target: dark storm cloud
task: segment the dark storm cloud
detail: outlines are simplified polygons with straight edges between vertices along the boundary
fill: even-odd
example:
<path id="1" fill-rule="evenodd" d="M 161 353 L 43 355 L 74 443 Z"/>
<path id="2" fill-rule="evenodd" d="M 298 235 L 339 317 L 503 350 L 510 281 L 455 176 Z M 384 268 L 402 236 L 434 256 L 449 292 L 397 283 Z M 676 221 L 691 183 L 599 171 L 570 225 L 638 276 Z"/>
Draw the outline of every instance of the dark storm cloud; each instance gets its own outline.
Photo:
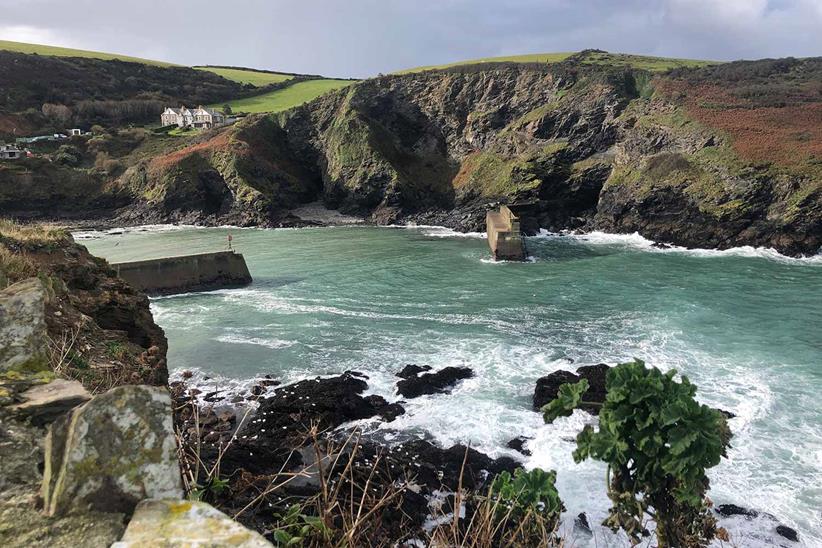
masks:
<path id="1" fill-rule="evenodd" d="M 188 64 L 226 64 L 343 76 L 366 76 L 408 67 L 507 54 L 577 50 L 592 47 L 623 52 L 722 60 L 784 56 L 822 55 L 822 0 L 440 0 L 436 1 L 350 0 L 345 2 L 309 0 L 235 0 L 231 2 L 208 0 L 126 0 L 0 0 L 0 39 L 39 42 L 122 53 Z"/>

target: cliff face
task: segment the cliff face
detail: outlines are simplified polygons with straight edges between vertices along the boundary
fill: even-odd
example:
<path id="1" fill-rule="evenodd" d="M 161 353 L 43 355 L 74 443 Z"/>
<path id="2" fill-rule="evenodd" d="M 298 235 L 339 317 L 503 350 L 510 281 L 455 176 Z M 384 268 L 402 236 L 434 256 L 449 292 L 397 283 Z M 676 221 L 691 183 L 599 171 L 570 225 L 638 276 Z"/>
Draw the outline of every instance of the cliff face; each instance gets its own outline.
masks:
<path id="1" fill-rule="evenodd" d="M 628 67 L 590 64 L 584 53 L 560 64 L 502 64 L 482 65 L 367 80 L 281 114 L 251 117 L 234 126 L 202 137 L 177 150 L 134 163 L 114 182 L 106 185 L 106 200 L 124 200 L 129 206 L 119 210 L 119 222 L 185 222 L 275 226 L 300 224 L 288 212 L 300 204 L 320 199 L 330 206 L 383 224 L 407 221 L 445 225 L 462 230 L 482 230 L 486 208 L 497 202 L 526 204 L 523 213 L 532 220 L 528 228 L 639 232 L 649 238 L 688 246 L 720 248 L 744 245 L 769 246 L 790 255 L 815 254 L 822 244 L 822 99 L 822 59 L 741 62 L 697 69 L 681 69 L 660 75 Z"/>

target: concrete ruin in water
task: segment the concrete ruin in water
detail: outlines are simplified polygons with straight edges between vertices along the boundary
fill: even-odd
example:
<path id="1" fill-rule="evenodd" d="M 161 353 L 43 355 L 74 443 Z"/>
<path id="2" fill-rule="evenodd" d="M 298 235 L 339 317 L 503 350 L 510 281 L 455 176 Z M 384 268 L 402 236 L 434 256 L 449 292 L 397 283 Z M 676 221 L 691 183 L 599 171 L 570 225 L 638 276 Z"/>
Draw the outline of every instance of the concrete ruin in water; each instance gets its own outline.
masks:
<path id="1" fill-rule="evenodd" d="M 521 234 L 520 219 L 508 206 L 502 205 L 498 211 L 489 211 L 486 215 L 486 226 L 488 243 L 495 260 L 523 261 L 526 257 L 525 244 Z"/>

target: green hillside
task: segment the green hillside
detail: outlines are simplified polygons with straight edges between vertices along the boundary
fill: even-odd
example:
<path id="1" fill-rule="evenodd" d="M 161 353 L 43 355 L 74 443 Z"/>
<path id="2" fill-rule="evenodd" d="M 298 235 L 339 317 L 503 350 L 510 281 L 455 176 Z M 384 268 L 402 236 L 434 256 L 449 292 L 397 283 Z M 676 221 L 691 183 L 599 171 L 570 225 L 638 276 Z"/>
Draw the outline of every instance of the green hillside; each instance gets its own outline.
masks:
<path id="1" fill-rule="evenodd" d="M 161 66 L 178 66 L 172 63 L 163 62 L 124 55 L 59 47 L 0 40 L 0 50 L 12 51 L 20 53 L 62 57 L 75 57 L 90 58 L 104 60 L 116 60 Z"/>
<path id="2" fill-rule="evenodd" d="M 493 62 L 514 62 L 521 63 L 544 62 L 559 62 L 574 54 L 571 52 L 561 52 L 559 53 L 543 53 L 519 55 L 481 58 L 438 65 L 432 65 L 419 67 L 397 71 L 396 74 L 402 74 L 420 72 L 428 70 L 434 70 L 466 65 Z"/>
<path id="3" fill-rule="evenodd" d="M 327 92 L 347 86 L 354 82 L 350 80 L 318 79 L 299 82 L 281 89 L 255 96 L 231 101 L 228 103 L 234 112 L 258 113 L 263 112 L 279 112 L 302 104 L 312 100 Z M 224 105 L 211 105 L 217 109 Z"/>
<path id="4" fill-rule="evenodd" d="M 575 55 L 582 64 L 591 64 L 621 66 L 629 66 L 654 72 L 661 72 L 675 68 L 707 66 L 718 62 L 711 61 L 671 58 L 626 54 L 617 54 L 594 50 L 589 50 L 582 52 L 574 53 L 570 52 L 546 53 L 481 58 L 439 65 L 431 65 L 399 71 L 395 74 L 403 74 L 442 69 L 473 64 L 500 62 L 529 63 L 550 63 L 561 62 Z"/>
<path id="5" fill-rule="evenodd" d="M 270 84 L 283 82 L 292 79 L 295 75 L 260 71 L 252 69 L 230 68 L 203 66 L 194 66 L 195 69 L 211 72 L 230 80 L 244 84 L 250 84 L 257 87 L 263 87 Z"/>

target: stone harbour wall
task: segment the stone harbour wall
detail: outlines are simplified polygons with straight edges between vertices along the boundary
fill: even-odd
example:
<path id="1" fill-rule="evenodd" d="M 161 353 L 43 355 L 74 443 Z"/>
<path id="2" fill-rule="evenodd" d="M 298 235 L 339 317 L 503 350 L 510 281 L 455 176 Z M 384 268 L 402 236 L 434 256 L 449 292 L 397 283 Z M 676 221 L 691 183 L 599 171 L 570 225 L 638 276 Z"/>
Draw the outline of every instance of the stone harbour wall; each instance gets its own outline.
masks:
<path id="1" fill-rule="evenodd" d="M 128 282 L 136 289 L 151 295 L 158 295 L 210 290 L 244 286 L 250 284 L 252 279 L 243 256 L 232 251 L 218 252 L 111 264 L 117 274 Z"/>

